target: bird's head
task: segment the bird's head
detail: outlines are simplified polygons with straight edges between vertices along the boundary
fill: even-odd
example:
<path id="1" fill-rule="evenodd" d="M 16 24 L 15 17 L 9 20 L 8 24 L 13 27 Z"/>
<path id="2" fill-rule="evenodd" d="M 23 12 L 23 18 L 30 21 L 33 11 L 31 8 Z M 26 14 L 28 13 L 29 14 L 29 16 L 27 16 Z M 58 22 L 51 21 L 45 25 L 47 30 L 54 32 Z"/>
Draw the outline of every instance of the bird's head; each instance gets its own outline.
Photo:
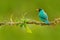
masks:
<path id="1" fill-rule="evenodd" d="M 39 8 L 35 10 L 38 11 L 38 12 L 42 10 L 42 8 Z"/>

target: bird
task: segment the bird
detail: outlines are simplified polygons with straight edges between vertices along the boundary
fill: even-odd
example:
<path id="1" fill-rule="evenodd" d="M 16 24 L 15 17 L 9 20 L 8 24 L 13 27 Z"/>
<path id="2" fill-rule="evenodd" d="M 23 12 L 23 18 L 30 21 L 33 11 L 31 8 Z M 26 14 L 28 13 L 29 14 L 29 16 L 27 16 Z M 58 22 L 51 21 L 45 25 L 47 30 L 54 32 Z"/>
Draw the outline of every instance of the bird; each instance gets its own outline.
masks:
<path id="1" fill-rule="evenodd" d="M 46 24 L 50 24 L 50 22 L 49 22 L 47 13 L 41 8 L 42 9 L 37 9 L 38 11 L 38 15 L 40 20 Z"/>

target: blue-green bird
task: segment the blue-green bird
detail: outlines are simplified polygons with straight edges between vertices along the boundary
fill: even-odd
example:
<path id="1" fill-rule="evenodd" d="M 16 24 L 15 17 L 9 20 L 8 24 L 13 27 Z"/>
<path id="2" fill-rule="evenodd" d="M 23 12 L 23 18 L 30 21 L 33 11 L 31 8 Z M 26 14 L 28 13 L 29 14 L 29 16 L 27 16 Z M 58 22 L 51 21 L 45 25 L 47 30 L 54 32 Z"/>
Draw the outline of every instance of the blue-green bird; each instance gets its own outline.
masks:
<path id="1" fill-rule="evenodd" d="M 46 24 L 50 24 L 50 22 L 49 22 L 47 13 L 42 9 L 37 9 L 39 12 L 38 16 L 40 17 L 38 18 Z"/>

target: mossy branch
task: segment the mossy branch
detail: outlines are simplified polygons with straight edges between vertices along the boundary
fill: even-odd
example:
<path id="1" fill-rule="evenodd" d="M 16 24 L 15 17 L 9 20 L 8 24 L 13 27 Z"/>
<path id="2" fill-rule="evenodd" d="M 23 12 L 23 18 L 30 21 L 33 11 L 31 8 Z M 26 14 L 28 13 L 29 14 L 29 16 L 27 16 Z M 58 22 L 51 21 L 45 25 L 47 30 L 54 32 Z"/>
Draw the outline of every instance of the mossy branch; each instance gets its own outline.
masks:
<path id="1" fill-rule="evenodd" d="M 23 23 L 30 24 L 42 25 L 57 25 L 55 24 L 60 23 L 60 18 L 56 18 L 55 20 L 50 22 L 50 24 L 46 24 L 43 22 L 32 21 L 24 22 L 0 22 L 0 26 L 5 25 L 18 25 Z"/>

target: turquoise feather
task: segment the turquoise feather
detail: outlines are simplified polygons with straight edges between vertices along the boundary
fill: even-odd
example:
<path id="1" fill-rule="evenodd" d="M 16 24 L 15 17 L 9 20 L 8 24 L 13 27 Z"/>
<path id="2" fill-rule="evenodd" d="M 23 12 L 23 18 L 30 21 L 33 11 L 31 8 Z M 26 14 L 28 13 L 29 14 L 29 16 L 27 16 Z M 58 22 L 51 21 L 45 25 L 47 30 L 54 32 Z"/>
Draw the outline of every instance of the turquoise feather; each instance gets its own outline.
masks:
<path id="1" fill-rule="evenodd" d="M 38 16 L 39 14 L 39 19 L 44 22 L 46 23 L 44 24 L 50 24 L 50 22 L 49 22 L 47 13 L 42 9 L 41 10 L 40 8 L 39 12 Z"/>

